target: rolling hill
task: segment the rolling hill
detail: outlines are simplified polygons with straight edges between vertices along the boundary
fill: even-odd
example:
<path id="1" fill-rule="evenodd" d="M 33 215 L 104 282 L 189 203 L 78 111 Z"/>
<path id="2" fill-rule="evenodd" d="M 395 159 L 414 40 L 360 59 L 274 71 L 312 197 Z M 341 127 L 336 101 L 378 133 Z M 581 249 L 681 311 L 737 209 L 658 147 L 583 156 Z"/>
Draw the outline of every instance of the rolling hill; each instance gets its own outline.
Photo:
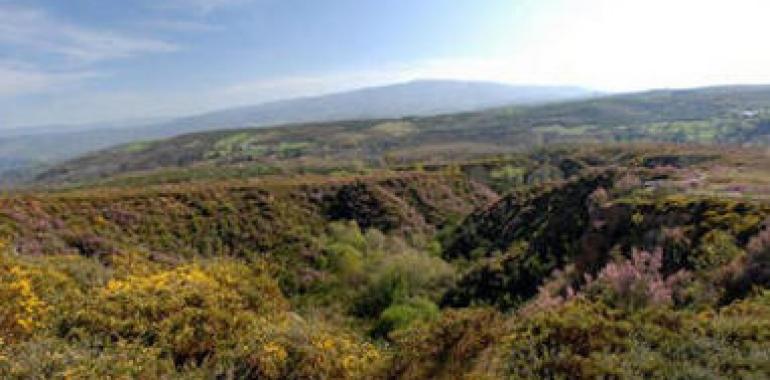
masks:
<path id="1" fill-rule="evenodd" d="M 512 104 L 527 104 L 540 103 L 591 96 L 596 94 L 576 87 L 516 86 L 495 83 L 441 80 L 423 80 L 384 86 L 367 88 L 346 92 L 278 101 L 169 120 L 157 121 L 139 120 L 131 122 L 92 124 L 77 126 L 55 126 L 20 128 L 0 132 L 0 179 L 7 181 L 13 177 L 19 177 L 41 165 L 49 164 L 115 145 L 141 140 L 164 138 L 191 132 L 240 127 L 255 127 L 287 123 L 376 118 L 388 118 L 469 111 Z"/>
<path id="2" fill-rule="evenodd" d="M 508 153 L 548 144 L 647 141 L 683 143 L 711 143 L 764 146 L 770 143 L 770 86 L 732 86 L 682 90 L 662 90 L 530 106 L 512 106 L 481 111 L 434 116 L 309 123 L 278 127 L 223 130 L 182 135 L 170 139 L 124 145 L 81 157 L 51 168 L 37 177 L 38 182 L 75 182 L 130 172 L 172 168 L 190 168 L 236 166 L 256 166 L 266 170 L 308 168 L 338 167 L 342 163 L 349 166 L 379 167 L 418 162 L 438 162 L 451 158 Z"/>

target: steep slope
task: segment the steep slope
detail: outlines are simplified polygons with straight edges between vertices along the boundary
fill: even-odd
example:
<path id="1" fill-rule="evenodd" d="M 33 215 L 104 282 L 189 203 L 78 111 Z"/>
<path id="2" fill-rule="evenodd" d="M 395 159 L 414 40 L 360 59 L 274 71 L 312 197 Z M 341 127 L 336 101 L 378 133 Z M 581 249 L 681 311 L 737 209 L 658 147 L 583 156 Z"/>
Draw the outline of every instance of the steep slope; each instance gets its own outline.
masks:
<path id="1" fill-rule="evenodd" d="M 227 130 L 186 135 L 166 140 L 122 146 L 93 154 L 56 166 L 39 177 L 42 182 L 74 181 L 140 170 L 149 170 L 166 167 L 185 167 L 206 165 L 329 166 L 357 163 L 367 166 L 379 166 L 406 162 L 440 160 L 510 152 L 555 143 L 649 141 L 740 144 L 766 146 L 770 140 L 770 87 L 762 86 L 726 87 L 671 91 L 657 91 L 537 106 L 495 109 L 482 112 L 446 115 L 430 117 L 303 124 L 277 128 Z"/>
<path id="2" fill-rule="evenodd" d="M 740 197 L 735 194 L 691 191 L 671 186 L 674 173 L 690 175 L 710 166 L 724 172 L 726 162 L 737 162 L 734 154 L 703 166 L 704 155 L 682 156 L 670 154 L 636 159 L 566 181 L 512 193 L 467 217 L 447 240 L 443 255 L 468 269 L 442 299 L 446 309 L 441 318 L 397 334 L 395 343 L 401 346 L 389 376 L 407 379 L 431 378 L 450 379 L 461 373 L 470 378 L 629 378 L 766 377 L 767 328 L 770 321 L 770 201 Z M 753 180 L 767 183 L 770 179 L 766 172 Z M 699 360 L 705 351 L 710 353 L 706 361 Z M 766 167 L 767 155 L 759 156 Z M 707 170 L 705 177 L 717 174 Z"/>
<path id="3" fill-rule="evenodd" d="M 743 199 L 735 200 L 722 197 L 656 193 L 642 188 L 650 179 L 658 177 L 660 173 L 643 171 L 632 174 L 613 170 L 585 176 L 566 182 L 509 194 L 488 208 L 476 212 L 466 218 L 449 240 L 442 256 L 450 260 L 464 259 L 478 262 L 444 297 L 444 304 L 459 307 L 479 303 L 489 303 L 504 309 L 518 306 L 535 296 L 539 288 L 557 271 L 570 271 L 572 286 L 579 288 L 586 275 L 593 276 L 616 255 L 631 256 L 633 249 L 661 250 L 661 271 L 666 277 L 681 270 L 706 271 L 729 263 L 740 249 L 745 249 L 750 239 L 765 229 L 770 221 L 770 204 Z M 634 187 L 629 188 L 628 182 L 635 182 Z M 640 179 L 629 181 L 629 176 Z"/>

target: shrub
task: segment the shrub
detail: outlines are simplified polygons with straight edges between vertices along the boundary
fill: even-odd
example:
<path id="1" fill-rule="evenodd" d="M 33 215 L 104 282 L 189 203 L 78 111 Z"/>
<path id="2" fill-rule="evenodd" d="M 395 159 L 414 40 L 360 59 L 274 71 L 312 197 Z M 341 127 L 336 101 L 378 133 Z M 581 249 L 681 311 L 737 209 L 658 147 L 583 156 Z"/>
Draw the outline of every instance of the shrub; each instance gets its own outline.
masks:
<path id="1" fill-rule="evenodd" d="M 732 235 L 721 230 L 710 230 L 701 239 L 701 243 L 697 254 L 692 260 L 696 270 L 712 269 L 727 264 L 744 253 L 742 249 L 737 246 L 735 239 Z"/>
<path id="2" fill-rule="evenodd" d="M 4 339 L 6 343 L 14 343 L 52 327 L 61 316 L 63 311 L 73 310 L 82 300 L 83 295 L 77 283 L 69 276 L 57 270 L 48 263 L 54 258 L 45 258 L 37 260 L 20 258 L 4 254 L 0 254 L 0 320 L 0 339 Z"/>
<path id="3" fill-rule="evenodd" d="M 330 270 L 346 280 L 353 282 L 358 282 L 363 274 L 363 253 L 353 246 L 342 243 L 334 243 L 328 245 L 324 248 L 325 254 L 328 261 L 327 265 Z"/>
<path id="4" fill-rule="evenodd" d="M 609 305 L 631 309 L 636 309 L 651 305 L 667 305 L 672 304 L 672 297 L 677 288 L 687 277 L 686 272 L 679 272 L 665 279 L 661 273 L 662 263 L 662 252 L 659 248 L 652 253 L 640 250 L 634 250 L 631 258 L 607 264 L 600 272 L 595 280 L 589 279 L 585 289 L 589 297 L 600 299 Z"/>
<path id="5" fill-rule="evenodd" d="M 49 314 L 49 307 L 34 291 L 31 283 L 29 270 L 17 265 L 4 265 L 0 270 L 0 300 L 3 306 L 0 310 L 0 332 L 3 339 L 10 343 L 16 342 L 30 335 L 36 330 L 44 326 Z"/>
<path id="6" fill-rule="evenodd" d="M 210 378 L 220 378 L 228 374 L 231 378 L 278 379 L 350 379 L 371 378 L 372 374 L 380 370 L 384 357 L 376 347 L 351 334 L 316 323 L 308 323 L 295 316 L 288 314 L 273 323 L 260 323 L 252 325 L 238 335 L 238 339 L 203 366 L 209 368 Z"/>
<path id="7" fill-rule="evenodd" d="M 173 362 L 162 357 L 159 349 L 146 347 L 141 345 L 120 341 L 114 344 L 98 345 L 74 344 L 65 340 L 52 338 L 34 339 L 18 345 L 0 349 L 0 377 L 7 379 L 46 379 L 51 378 L 62 379 L 132 379 L 173 378 L 176 372 Z"/>
<path id="8" fill-rule="evenodd" d="M 306 322 L 296 315 L 288 312 L 287 304 L 275 282 L 269 277 L 267 265 L 258 263 L 247 265 L 235 260 L 214 260 L 184 265 L 151 275 L 132 276 L 110 280 L 104 287 L 95 289 L 93 298 L 84 303 L 82 308 L 63 319 L 62 330 L 71 343 L 66 347 L 59 346 L 62 342 L 46 343 L 39 347 L 30 341 L 28 348 L 38 353 L 34 360 L 42 365 L 48 365 L 52 375 L 71 374 L 78 378 L 103 378 L 107 377 L 146 378 L 192 377 L 196 378 L 325 379 L 358 379 L 378 370 L 383 357 L 377 348 L 349 333 L 315 322 Z M 38 373 L 29 365 L 15 372 L 30 374 Z M 24 351 L 8 352 L 9 362 Z M 56 360 L 45 360 L 41 350 L 55 356 Z M 130 359 L 141 360 L 143 365 L 128 366 Z M 114 369 L 107 364 L 115 360 Z"/>
<path id="9" fill-rule="evenodd" d="M 351 246 L 358 250 L 362 250 L 366 248 L 367 240 L 363 234 L 355 221 L 349 221 L 345 222 L 331 222 L 327 227 L 329 238 L 332 242 Z"/>
<path id="10" fill-rule="evenodd" d="M 402 379 L 457 379 L 468 373 L 475 372 L 477 367 L 484 367 L 485 351 L 494 346 L 503 330 L 503 321 L 500 313 L 490 308 L 470 308 L 466 309 L 449 309 L 443 312 L 440 318 L 428 323 L 415 325 L 414 327 L 391 334 L 395 345 L 395 354 L 387 378 Z"/>
<path id="11" fill-rule="evenodd" d="M 391 305 L 395 303 L 403 301 L 409 297 L 409 284 L 407 283 L 406 278 L 398 273 L 379 274 L 376 279 L 362 290 L 357 296 L 352 307 L 352 312 L 357 316 L 361 317 L 376 318 L 380 313 Z"/>
<path id="12" fill-rule="evenodd" d="M 112 246 L 111 242 L 108 239 L 89 233 L 87 234 L 83 234 L 77 235 L 73 234 L 65 237 L 69 245 L 75 248 L 82 256 L 100 258 L 117 252 L 116 248 Z"/>
<path id="13" fill-rule="evenodd" d="M 599 377 L 600 373 L 586 357 L 595 352 L 613 353 L 626 348 L 627 343 L 626 338 L 633 330 L 633 324 L 617 319 L 618 313 L 602 305 L 575 300 L 555 309 L 544 310 L 516 321 L 506 339 L 509 356 L 505 362 L 506 372 L 517 378 L 556 378 L 572 376 L 576 378 L 588 378 Z"/>
<path id="14" fill-rule="evenodd" d="M 376 317 L 384 310 L 392 304 L 405 301 L 409 298 L 418 296 L 433 299 L 437 298 L 443 290 L 450 286 L 454 278 L 454 269 L 447 263 L 441 259 L 421 252 L 406 252 L 406 253 L 384 256 L 381 261 L 373 263 L 370 284 L 358 295 L 353 307 L 353 311 L 356 315 L 368 317 Z"/>
<path id="15" fill-rule="evenodd" d="M 534 299 L 522 307 L 519 311 L 522 315 L 528 315 L 534 312 L 562 306 L 566 302 L 574 298 L 577 294 L 575 290 L 579 284 L 580 279 L 574 265 L 568 265 L 562 270 L 556 269 L 544 283 L 538 289 L 538 293 Z"/>
<path id="16" fill-rule="evenodd" d="M 375 337 L 387 337 L 391 332 L 404 329 L 416 322 L 421 322 L 433 320 L 439 315 L 439 310 L 436 304 L 424 298 L 414 298 L 402 303 L 392 305 L 383 311 L 371 333 Z"/>
<path id="17" fill-rule="evenodd" d="M 752 239 L 749 243 L 747 249 L 747 255 L 732 262 L 723 275 L 727 290 L 723 302 L 728 303 L 735 299 L 744 297 L 756 288 L 770 288 L 770 229 L 763 231 Z"/>
<path id="18" fill-rule="evenodd" d="M 248 267 L 227 261 L 220 261 L 204 264 L 191 264 L 150 276 L 130 277 L 123 280 L 112 280 L 82 309 L 65 322 L 63 328 L 71 336 L 83 338 L 93 335 L 114 340 L 132 340 L 159 347 L 171 354 L 177 363 L 184 363 L 192 359 L 199 360 L 215 352 L 218 341 L 236 335 L 259 315 L 266 315 L 285 310 L 286 304 L 276 283 L 268 277 L 263 267 Z"/>
<path id="19" fill-rule="evenodd" d="M 628 172 L 623 175 L 615 181 L 614 185 L 614 189 L 622 193 L 630 191 L 641 187 L 643 183 L 640 177 L 634 173 Z"/>
<path id="20" fill-rule="evenodd" d="M 541 311 L 524 318 L 513 318 L 510 324 L 510 332 L 504 340 L 503 365 L 496 372 L 497 377 L 529 379 L 556 378 L 764 378 L 770 375 L 768 337 L 769 298 L 765 295 L 722 310 L 705 311 L 697 314 L 687 311 L 676 311 L 666 308 L 649 308 L 632 311 L 614 309 L 606 305 L 577 298 L 560 307 Z"/>
<path id="21" fill-rule="evenodd" d="M 745 275 L 751 284 L 766 288 L 770 287 L 770 229 L 767 229 L 751 240 L 749 244 L 747 261 L 745 271 Z"/>

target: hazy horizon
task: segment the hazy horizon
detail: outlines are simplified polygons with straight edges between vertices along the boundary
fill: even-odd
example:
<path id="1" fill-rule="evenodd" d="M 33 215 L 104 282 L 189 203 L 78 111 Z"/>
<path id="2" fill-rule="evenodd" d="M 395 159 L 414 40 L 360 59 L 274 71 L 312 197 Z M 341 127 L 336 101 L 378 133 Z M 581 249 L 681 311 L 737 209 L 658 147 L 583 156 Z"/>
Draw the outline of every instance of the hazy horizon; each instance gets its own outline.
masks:
<path id="1" fill-rule="evenodd" d="M 81 124 L 115 120 L 166 118 L 197 114 L 220 109 L 424 79 L 487 81 L 516 85 L 552 85 L 575 86 L 603 92 L 629 92 L 653 89 L 770 83 L 770 55 L 760 49 L 767 28 L 762 20 L 770 5 L 754 0 L 699 2 L 687 0 L 674 3 L 662 1 L 511 1 L 497 0 L 474 3 L 444 0 L 382 2 L 343 0 L 316 2 L 261 0 L 181 0 L 124 2 L 75 0 L 64 3 L 51 0 L 0 1 L 0 129 L 39 125 Z"/>

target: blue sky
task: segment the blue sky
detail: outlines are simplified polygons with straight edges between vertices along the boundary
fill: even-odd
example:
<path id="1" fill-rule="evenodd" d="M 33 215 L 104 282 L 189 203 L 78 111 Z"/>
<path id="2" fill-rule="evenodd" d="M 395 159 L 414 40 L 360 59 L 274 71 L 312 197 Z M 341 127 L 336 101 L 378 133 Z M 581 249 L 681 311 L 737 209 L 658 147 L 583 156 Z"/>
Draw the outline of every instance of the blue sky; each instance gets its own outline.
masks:
<path id="1" fill-rule="evenodd" d="M 660 87 L 681 87 L 727 83 L 770 83 L 770 54 L 763 49 L 768 32 L 764 18 L 770 8 L 759 0 L 705 1 L 559 0 L 245 0 L 0 0 L 0 128 L 40 124 L 75 123 L 185 115 L 226 107 L 423 78 L 490 80 L 512 83 L 577 85 L 608 91 L 624 91 Z"/>

